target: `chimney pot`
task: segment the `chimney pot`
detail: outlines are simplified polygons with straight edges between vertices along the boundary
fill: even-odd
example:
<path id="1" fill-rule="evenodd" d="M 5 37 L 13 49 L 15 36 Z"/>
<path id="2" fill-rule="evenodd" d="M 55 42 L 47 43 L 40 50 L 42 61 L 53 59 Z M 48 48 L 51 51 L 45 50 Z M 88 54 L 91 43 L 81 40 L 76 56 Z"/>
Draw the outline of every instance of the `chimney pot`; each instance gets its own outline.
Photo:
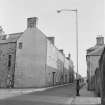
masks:
<path id="1" fill-rule="evenodd" d="M 0 26 L 0 35 L 4 35 L 4 32 L 2 26 Z"/>
<path id="2" fill-rule="evenodd" d="M 36 28 L 37 23 L 38 19 L 37 17 L 30 17 L 32 18 L 28 18 L 27 21 L 27 28 Z"/>
<path id="3" fill-rule="evenodd" d="M 64 54 L 63 51 L 63 49 L 58 50 L 63 54 Z"/>
<path id="4" fill-rule="evenodd" d="M 70 60 L 71 55 L 69 52 L 68 57 Z"/>
<path id="5" fill-rule="evenodd" d="M 97 45 L 104 45 L 104 37 L 102 36 L 98 36 L 96 37 Z"/>
<path id="6" fill-rule="evenodd" d="M 68 53 L 68 57 L 66 57 L 69 61 L 71 56 L 70 54 L 69 54 Z"/>
<path id="7" fill-rule="evenodd" d="M 48 38 L 53 45 L 55 44 L 55 37 L 48 37 Z"/>

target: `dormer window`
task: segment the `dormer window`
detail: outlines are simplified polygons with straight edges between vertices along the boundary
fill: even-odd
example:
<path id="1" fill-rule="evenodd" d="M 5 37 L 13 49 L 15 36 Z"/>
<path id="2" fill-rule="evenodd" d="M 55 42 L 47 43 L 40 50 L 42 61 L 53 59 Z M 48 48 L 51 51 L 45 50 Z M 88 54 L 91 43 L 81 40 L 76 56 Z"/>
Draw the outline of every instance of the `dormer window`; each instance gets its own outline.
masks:
<path id="1" fill-rule="evenodd" d="M 22 49 L 23 45 L 23 43 L 21 42 L 19 42 L 19 49 Z"/>

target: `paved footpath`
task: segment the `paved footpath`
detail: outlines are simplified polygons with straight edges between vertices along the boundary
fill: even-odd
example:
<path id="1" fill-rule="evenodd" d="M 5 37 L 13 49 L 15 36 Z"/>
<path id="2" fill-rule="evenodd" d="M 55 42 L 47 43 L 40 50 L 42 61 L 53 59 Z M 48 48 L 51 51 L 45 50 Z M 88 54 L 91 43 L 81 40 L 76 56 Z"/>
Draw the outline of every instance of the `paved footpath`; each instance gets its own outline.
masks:
<path id="1" fill-rule="evenodd" d="M 81 96 L 80 97 L 76 97 L 75 95 L 76 93 L 75 88 L 75 84 L 70 84 L 68 85 L 62 86 L 48 89 L 44 88 L 40 89 L 9 89 L 5 90 L 5 89 L 0 90 L 0 100 L 1 98 L 0 103 L 0 105 L 96 105 L 100 103 L 100 98 L 94 97 L 93 98 L 94 94 L 92 93 L 87 91 L 85 87 L 81 89 L 80 94 Z"/>
<path id="2" fill-rule="evenodd" d="M 75 97 L 73 101 L 72 100 L 72 105 L 101 105 L 101 99 L 99 97 L 95 97 L 94 93 L 90 91 L 88 91 L 86 86 L 84 86 L 80 91 L 80 96 L 79 97 Z"/>

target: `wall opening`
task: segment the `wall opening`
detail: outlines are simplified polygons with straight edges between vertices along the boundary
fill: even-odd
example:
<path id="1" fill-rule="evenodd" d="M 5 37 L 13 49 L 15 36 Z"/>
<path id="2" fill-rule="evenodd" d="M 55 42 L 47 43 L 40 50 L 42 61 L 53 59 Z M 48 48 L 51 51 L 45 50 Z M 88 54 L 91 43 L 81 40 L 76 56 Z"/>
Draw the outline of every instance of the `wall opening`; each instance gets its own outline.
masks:
<path id="1" fill-rule="evenodd" d="M 10 70 L 11 64 L 12 55 L 8 55 L 8 67 Z"/>

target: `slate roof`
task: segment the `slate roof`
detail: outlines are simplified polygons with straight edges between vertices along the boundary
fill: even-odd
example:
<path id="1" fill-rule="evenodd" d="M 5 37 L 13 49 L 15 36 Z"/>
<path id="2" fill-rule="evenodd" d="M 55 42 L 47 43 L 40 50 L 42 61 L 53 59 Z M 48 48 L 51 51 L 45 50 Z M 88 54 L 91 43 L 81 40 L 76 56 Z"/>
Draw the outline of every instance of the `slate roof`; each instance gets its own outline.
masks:
<path id="1" fill-rule="evenodd" d="M 95 46 L 88 49 L 87 50 L 87 55 L 91 52 L 93 52 L 94 51 L 104 45 L 99 46 L 101 45 L 95 45 Z"/>
<path id="2" fill-rule="evenodd" d="M 105 45 L 98 47 L 93 51 L 87 54 L 87 55 L 92 56 L 101 56 L 102 53 L 105 47 Z"/>
<path id="3" fill-rule="evenodd" d="M 0 38 L 0 43 L 4 43 L 15 42 L 22 36 L 23 32 L 18 32 L 20 33 L 14 33 L 6 35 L 2 35 Z M 5 37 L 8 36 L 8 38 Z"/>
<path id="4" fill-rule="evenodd" d="M 15 33 L 9 34 L 9 36 L 8 40 L 15 41 L 16 41 L 22 36 L 23 32 L 19 32 L 21 33 Z"/>

